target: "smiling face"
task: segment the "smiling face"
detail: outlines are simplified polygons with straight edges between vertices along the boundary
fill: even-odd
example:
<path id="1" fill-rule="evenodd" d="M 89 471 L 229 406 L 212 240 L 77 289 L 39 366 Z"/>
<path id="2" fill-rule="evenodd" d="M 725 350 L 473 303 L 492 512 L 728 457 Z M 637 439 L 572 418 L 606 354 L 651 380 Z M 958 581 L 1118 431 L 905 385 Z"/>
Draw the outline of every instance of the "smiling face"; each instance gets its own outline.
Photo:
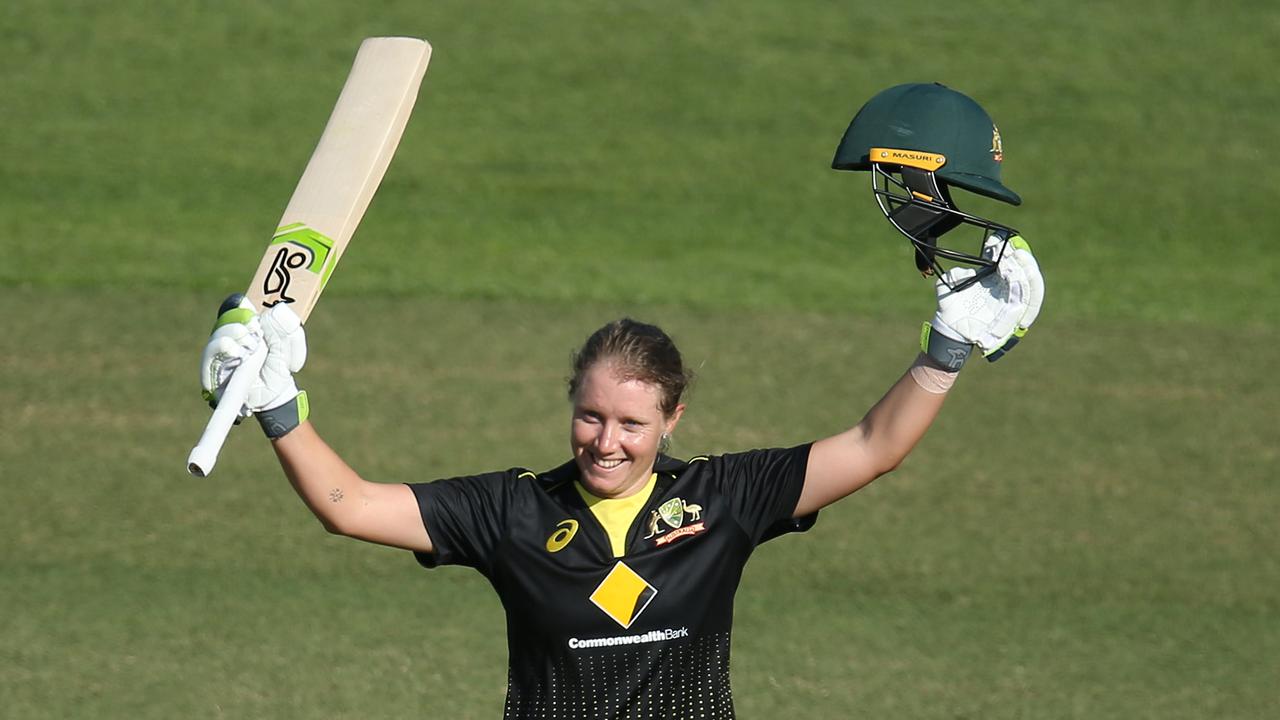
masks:
<path id="1" fill-rule="evenodd" d="M 597 363 L 584 372 L 573 401 L 571 448 L 581 473 L 582 484 L 592 494 L 602 498 L 624 498 L 640 490 L 650 477 L 663 434 L 671 434 L 685 407 L 679 404 L 669 417 L 660 410 L 661 391 L 657 386 L 638 380 L 621 379 L 612 365 L 606 361 Z"/>

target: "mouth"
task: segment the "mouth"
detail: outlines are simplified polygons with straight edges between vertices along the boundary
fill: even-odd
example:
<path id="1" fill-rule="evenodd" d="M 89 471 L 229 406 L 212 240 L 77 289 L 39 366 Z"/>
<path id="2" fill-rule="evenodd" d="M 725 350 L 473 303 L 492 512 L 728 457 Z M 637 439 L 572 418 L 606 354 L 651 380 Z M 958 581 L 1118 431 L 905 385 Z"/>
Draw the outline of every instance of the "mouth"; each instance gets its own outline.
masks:
<path id="1" fill-rule="evenodd" d="M 615 469 L 624 463 L 626 459 L 616 458 L 600 458 L 593 455 L 591 457 L 592 465 L 596 468 L 605 471 L 609 471 Z"/>

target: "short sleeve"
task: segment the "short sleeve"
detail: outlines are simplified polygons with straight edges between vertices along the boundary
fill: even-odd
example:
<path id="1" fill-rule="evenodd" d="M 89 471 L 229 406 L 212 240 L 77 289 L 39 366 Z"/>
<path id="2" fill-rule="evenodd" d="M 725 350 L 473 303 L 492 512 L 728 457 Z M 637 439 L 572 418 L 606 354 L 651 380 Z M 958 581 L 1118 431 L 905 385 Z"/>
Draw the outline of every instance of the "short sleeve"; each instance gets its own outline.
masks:
<path id="1" fill-rule="evenodd" d="M 799 500 L 804 483 L 810 444 L 805 444 L 793 448 L 757 450 L 714 457 L 711 461 L 721 490 L 726 496 L 735 519 L 747 533 L 755 545 L 787 532 L 807 530 L 813 523 L 812 515 L 796 522 L 792 520 L 792 515 Z"/>
<path id="2" fill-rule="evenodd" d="M 416 497 L 421 515 L 433 546 L 433 553 L 415 553 L 415 557 L 424 567 L 433 568 L 442 565 L 462 565 L 485 571 L 495 550 L 503 536 L 508 506 L 511 498 L 517 471 L 507 471 L 438 480 L 433 482 L 408 484 Z"/>

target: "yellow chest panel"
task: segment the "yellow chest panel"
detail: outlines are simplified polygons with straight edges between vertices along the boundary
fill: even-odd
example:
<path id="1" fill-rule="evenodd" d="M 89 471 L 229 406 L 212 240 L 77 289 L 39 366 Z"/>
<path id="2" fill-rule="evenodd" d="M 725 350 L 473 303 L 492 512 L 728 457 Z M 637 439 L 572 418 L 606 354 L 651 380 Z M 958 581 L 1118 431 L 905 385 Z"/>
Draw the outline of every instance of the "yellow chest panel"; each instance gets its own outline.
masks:
<path id="1" fill-rule="evenodd" d="M 575 488 L 608 534 L 614 558 L 625 555 L 627 533 L 636 516 L 647 503 L 656 484 L 657 473 L 651 475 L 645 486 L 638 492 L 625 498 L 607 499 L 594 496 L 579 483 L 575 483 Z"/>

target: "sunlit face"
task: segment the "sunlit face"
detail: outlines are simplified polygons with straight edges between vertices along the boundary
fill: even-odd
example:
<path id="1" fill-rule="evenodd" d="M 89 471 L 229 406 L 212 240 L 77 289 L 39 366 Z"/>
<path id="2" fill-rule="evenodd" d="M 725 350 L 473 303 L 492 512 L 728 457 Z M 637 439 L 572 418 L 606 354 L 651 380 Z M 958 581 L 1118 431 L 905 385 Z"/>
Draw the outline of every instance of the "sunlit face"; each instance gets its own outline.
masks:
<path id="1" fill-rule="evenodd" d="M 582 484 L 590 492 L 600 498 L 621 498 L 634 494 L 644 486 L 651 474 L 663 433 L 671 433 L 685 408 L 680 404 L 669 418 L 660 409 L 660 388 L 640 380 L 619 380 L 608 363 L 597 363 L 585 372 L 573 402 L 571 445 L 574 457 L 581 471 Z"/>

